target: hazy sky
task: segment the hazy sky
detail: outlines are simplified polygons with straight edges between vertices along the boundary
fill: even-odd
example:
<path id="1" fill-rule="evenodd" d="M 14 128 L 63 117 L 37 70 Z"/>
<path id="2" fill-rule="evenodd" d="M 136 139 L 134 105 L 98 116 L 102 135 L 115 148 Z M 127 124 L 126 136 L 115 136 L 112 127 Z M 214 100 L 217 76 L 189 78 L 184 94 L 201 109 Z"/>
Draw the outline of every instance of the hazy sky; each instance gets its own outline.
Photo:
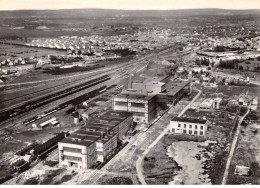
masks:
<path id="1" fill-rule="evenodd" d="M 65 9 L 72 8 L 70 9 L 77 8 L 93 8 L 116 9 L 156 9 L 160 10 L 171 9 L 180 9 L 203 8 L 212 8 L 235 9 L 260 9 L 260 0 L 0 0 L 0 10 L 5 10 L 28 9 Z"/>

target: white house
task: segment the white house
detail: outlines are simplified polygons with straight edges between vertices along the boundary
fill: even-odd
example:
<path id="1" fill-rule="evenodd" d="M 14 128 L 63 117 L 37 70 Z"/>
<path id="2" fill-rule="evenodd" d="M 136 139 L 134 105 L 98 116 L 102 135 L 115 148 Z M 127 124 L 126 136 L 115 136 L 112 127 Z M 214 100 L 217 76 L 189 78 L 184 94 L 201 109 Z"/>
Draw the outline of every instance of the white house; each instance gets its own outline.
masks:
<path id="1" fill-rule="evenodd" d="M 218 97 L 214 99 L 212 106 L 213 109 L 220 109 L 220 104 L 222 100 L 222 99 Z"/>
<path id="2" fill-rule="evenodd" d="M 203 101 L 199 106 L 201 109 L 209 109 L 207 110 L 212 109 L 213 104 L 214 100 L 210 98 L 207 98 L 204 100 Z"/>
<path id="3" fill-rule="evenodd" d="M 258 102 L 258 98 L 257 97 L 253 98 L 253 99 L 251 103 L 250 109 L 255 110 L 257 110 Z"/>
<path id="4" fill-rule="evenodd" d="M 185 134 L 194 135 L 203 136 L 206 134 L 207 130 L 207 128 L 210 123 L 208 120 L 192 118 L 182 117 L 174 117 L 171 121 L 169 127 L 169 132 L 177 134 Z"/>

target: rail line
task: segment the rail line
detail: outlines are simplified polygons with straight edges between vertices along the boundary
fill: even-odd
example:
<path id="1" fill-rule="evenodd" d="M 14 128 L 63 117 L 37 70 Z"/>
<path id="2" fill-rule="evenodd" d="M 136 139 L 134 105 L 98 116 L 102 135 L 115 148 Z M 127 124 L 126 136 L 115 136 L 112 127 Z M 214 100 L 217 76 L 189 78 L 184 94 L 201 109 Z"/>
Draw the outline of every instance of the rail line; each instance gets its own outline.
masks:
<path id="1" fill-rule="evenodd" d="M 87 82 L 88 83 L 83 83 L 76 86 L 71 87 L 66 89 L 62 91 L 59 91 L 50 95 L 42 96 L 41 97 L 37 99 L 33 99 L 33 100 L 29 102 L 25 102 L 24 104 L 20 104 L 19 106 L 1 113 L 0 116 L 0 121 L 3 121 L 9 118 L 25 112 L 36 108 L 45 104 L 49 103 L 53 101 L 64 97 L 82 90 L 103 82 L 110 79 L 111 78 L 106 75 L 92 80 Z"/>

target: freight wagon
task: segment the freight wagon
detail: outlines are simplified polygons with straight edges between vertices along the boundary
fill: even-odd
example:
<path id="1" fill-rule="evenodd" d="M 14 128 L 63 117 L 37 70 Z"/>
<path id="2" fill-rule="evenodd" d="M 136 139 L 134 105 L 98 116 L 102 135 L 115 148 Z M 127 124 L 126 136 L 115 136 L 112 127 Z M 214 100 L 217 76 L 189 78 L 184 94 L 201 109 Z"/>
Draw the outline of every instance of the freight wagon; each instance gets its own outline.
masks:
<path id="1" fill-rule="evenodd" d="M 35 142 L 36 143 L 33 143 L 26 147 L 22 149 L 15 153 L 15 155 L 24 156 L 26 153 L 31 152 L 29 151 L 37 147 L 39 144 Z"/>
<path id="2" fill-rule="evenodd" d="M 34 155 L 41 159 L 44 158 L 44 157 L 58 146 L 58 142 L 69 135 L 69 132 L 63 132 L 56 135 L 56 136 L 37 146 L 33 151 L 33 155 Z"/>
<path id="3" fill-rule="evenodd" d="M 51 102 L 67 96 L 82 90 L 93 86 L 106 81 L 110 79 L 111 78 L 107 75 L 105 75 L 98 78 L 90 80 L 84 83 L 66 89 L 62 91 L 59 91 L 55 93 L 51 94 L 47 96 L 42 97 L 36 100 L 33 100 L 25 104 L 10 110 L 0 113 L 0 121 L 2 121 L 6 120 L 11 117 L 18 115 L 25 112 L 41 106 L 47 104 Z"/>
<path id="4" fill-rule="evenodd" d="M 22 172 L 28 169 L 29 169 L 30 165 L 31 164 L 27 162 L 23 159 L 21 159 L 12 164 L 11 168 L 15 171 L 20 172 Z"/>

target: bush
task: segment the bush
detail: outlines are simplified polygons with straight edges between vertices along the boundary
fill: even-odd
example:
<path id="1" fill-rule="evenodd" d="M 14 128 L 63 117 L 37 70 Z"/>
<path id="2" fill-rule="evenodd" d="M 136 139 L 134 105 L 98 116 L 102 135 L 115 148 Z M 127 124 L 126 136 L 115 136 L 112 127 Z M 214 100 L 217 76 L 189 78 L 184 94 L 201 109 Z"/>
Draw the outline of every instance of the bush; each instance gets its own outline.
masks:
<path id="1" fill-rule="evenodd" d="M 24 185 L 36 185 L 40 182 L 36 179 L 34 178 L 33 178 L 26 180 L 24 183 Z"/>
<path id="2" fill-rule="evenodd" d="M 48 166 L 50 167 L 53 167 L 58 164 L 58 161 L 47 161 L 43 164 Z"/>
<path id="3" fill-rule="evenodd" d="M 256 162 L 252 162 L 250 166 L 250 174 L 251 174 L 256 177 L 260 177 L 260 168 L 258 163 Z"/>
<path id="4" fill-rule="evenodd" d="M 71 180 L 72 176 L 73 175 L 66 175 L 61 178 L 61 182 L 65 182 Z"/>
<path id="5" fill-rule="evenodd" d="M 127 177 L 114 177 L 110 179 L 109 179 L 105 182 L 102 184 L 107 185 L 133 185 L 133 183 L 131 179 Z"/>

